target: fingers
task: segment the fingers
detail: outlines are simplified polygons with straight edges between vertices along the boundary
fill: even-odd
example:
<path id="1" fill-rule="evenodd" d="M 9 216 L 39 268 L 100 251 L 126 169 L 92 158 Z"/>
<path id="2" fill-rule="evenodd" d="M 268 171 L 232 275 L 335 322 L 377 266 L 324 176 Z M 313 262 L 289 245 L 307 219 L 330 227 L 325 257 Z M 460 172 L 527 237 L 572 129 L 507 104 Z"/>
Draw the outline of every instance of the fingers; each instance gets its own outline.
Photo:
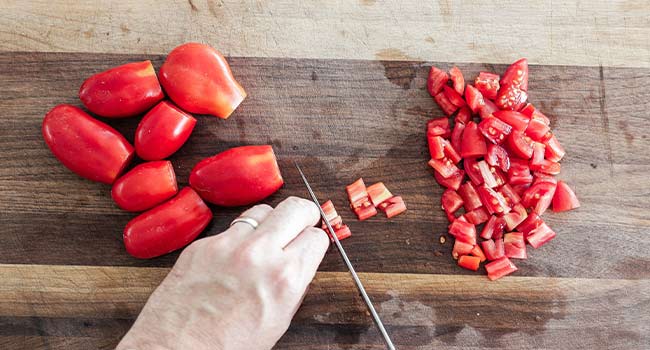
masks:
<path id="1" fill-rule="evenodd" d="M 320 219 L 320 213 L 318 208 L 313 202 L 297 197 L 289 197 L 283 201 L 267 216 L 265 221 L 258 227 L 254 235 L 266 243 L 267 242 L 278 247 L 283 248 L 307 227 L 314 226 Z"/>
<path id="2" fill-rule="evenodd" d="M 291 260 L 297 261 L 300 276 L 305 287 L 309 284 L 315 275 L 317 269 L 329 247 L 330 239 L 324 231 L 315 227 L 308 227 L 301 232 L 284 250 Z"/>
<path id="3" fill-rule="evenodd" d="M 249 218 L 257 222 L 259 227 L 266 219 L 269 214 L 273 211 L 272 207 L 266 204 L 261 204 L 252 207 L 242 213 L 239 217 L 242 218 Z M 224 234 L 231 235 L 237 235 L 238 238 L 245 239 L 249 237 L 255 230 L 253 226 L 245 222 L 237 222 L 230 227 Z"/>

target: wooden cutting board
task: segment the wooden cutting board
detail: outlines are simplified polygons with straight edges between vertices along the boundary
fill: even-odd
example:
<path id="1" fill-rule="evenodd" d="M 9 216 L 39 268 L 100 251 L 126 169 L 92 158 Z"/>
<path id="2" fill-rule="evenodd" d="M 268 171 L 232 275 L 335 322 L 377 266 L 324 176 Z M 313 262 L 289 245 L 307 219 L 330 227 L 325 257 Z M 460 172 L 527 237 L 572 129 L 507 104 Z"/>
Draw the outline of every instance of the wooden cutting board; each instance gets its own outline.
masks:
<path id="1" fill-rule="evenodd" d="M 237 145 L 272 144 L 279 159 L 286 185 L 267 202 L 274 205 L 288 195 L 307 196 L 291 161 L 299 160 L 320 199 L 332 199 L 354 235 L 343 243 L 399 349 L 523 348 L 640 349 L 650 345 L 650 142 L 646 131 L 650 121 L 650 70 L 606 67 L 530 66 L 530 101 L 551 118 L 553 129 L 567 151 L 559 178 L 568 182 L 579 196 L 582 207 L 574 211 L 543 216 L 559 236 L 540 250 L 529 250 L 529 260 L 517 261 L 518 273 L 493 283 L 483 275 L 459 269 L 450 255 L 452 244 L 438 241 L 447 223 L 439 202 L 442 189 L 435 183 L 428 162 L 424 125 L 428 119 L 443 115 L 424 88 L 429 62 L 392 61 L 231 58 L 232 70 L 250 95 L 228 121 L 202 115 L 189 142 L 171 158 L 181 186 L 185 186 L 191 168 L 203 158 Z M 135 215 L 118 210 L 109 197 L 111 187 L 81 179 L 59 164 L 43 142 L 40 130 L 43 115 L 59 102 L 81 105 L 76 95 L 81 82 L 92 73 L 135 60 L 152 59 L 159 68 L 163 56 L 54 53 L 0 53 L 0 349 L 112 349 L 131 325 L 143 303 L 177 258 L 177 253 L 146 261 L 131 258 L 124 250 L 121 236 L 124 225 Z M 287 334 L 279 342 L 277 349 L 382 349 L 382 343 L 338 255 L 331 250 Z M 358 223 L 347 207 L 344 187 L 361 176 L 369 183 L 383 181 L 391 191 L 404 197 L 409 211 L 390 220 L 380 215 Z M 213 208 L 215 219 L 202 236 L 219 234 L 242 209 Z M 481 70 L 502 72 L 503 65 L 459 64 L 466 76 L 473 77 Z M 139 118 L 109 121 L 131 141 Z M 449 64 L 434 63 L 443 69 Z"/>

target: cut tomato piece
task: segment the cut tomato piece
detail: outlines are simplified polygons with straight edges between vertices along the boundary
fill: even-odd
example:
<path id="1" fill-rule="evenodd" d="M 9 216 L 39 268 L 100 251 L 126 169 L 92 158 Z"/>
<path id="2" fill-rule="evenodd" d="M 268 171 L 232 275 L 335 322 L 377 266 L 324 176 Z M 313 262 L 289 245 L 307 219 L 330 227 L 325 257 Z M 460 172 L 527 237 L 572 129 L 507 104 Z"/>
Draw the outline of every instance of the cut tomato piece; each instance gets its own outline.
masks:
<path id="1" fill-rule="evenodd" d="M 394 196 L 391 193 L 386 187 L 383 182 L 379 182 L 367 187 L 367 192 L 370 199 L 372 203 L 375 207 L 379 206 L 379 205 Z"/>
<path id="2" fill-rule="evenodd" d="M 484 206 L 490 214 L 504 214 L 509 212 L 510 208 L 501 194 L 486 186 L 487 185 L 482 185 L 477 188 L 477 192 Z"/>
<path id="3" fill-rule="evenodd" d="M 447 73 L 437 68 L 432 66 L 429 72 L 427 82 L 427 89 L 432 97 L 438 94 L 442 90 L 443 86 L 445 86 L 449 79 Z"/>
<path id="4" fill-rule="evenodd" d="M 521 197 L 525 192 L 531 185 L 530 183 L 526 184 L 516 184 L 511 185 L 514 191 Z"/>
<path id="5" fill-rule="evenodd" d="M 508 110 L 501 110 L 493 113 L 494 116 L 505 123 L 509 125 L 514 129 L 522 132 L 526 130 L 528 126 L 530 119 L 529 117 L 519 112 Z"/>
<path id="6" fill-rule="evenodd" d="M 531 246 L 536 249 L 540 247 L 549 241 L 553 239 L 557 234 L 552 230 L 543 222 L 541 225 L 533 230 L 527 235 L 526 239 Z"/>
<path id="7" fill-rule="evenodd" d="M 552 200 L 553 205 L 552 210 L 555 212 L 560 212 L 574 209 L 580 207 L 580 204 L 575 194 L 571 188 L 563 181 L 558 181 L 555 193 Z"/>
<path id="8" fill-rule="evenodd" d="M 468 222 L 457 219 L 449 226 L 449 233 L 455 237 L 456 239 L 472 245 L 476 245 L 477 240 L 477 236 L 475 226 Z"/>
<path id="9" fill-rule="evenodd" d="M 474 246 L 474 245 L 456 239 L 452 250 L 452 258 L 457 259 L 461 256 L 470 254 Z"/>
<path id="10" fill-rule="evenodd" d="M 500 78 L 499 75 L 487 72 L 480 72 L 478 76 L 475 80 L 475 86 L 482 94 L 486 99 L 494 100 L 497 96 L 498 91 L 500 86 L 499 81 Z"/>
<path id="11" fill-rule="evenodd" d="M 401 196 L 394 196 L 380 204 L 379 207 L 380 210 L 384 211 L 387 218 L 391 218 L 402 213 L 407 209 L 403 200 Z"/>
<path id="12" fill-rule="evenodd" d="M 432 119 L 427 122 L 427 136 L 440 136 L 444 138 L 448 138 L 451 134 L 451 129 L 449 123 L 449 119 L 445 117 L 437 118 Z"/>
<path id="13" fill-rule="evenodd" d="M 530 159 L 533 154 L 533 142 L 530 138 L 520 131 L 514 129 L 508 138 L 508 145 L 512 152 L 517 156 L 526 159 Z"/>
<path id="14" fill-rule="evenodd" d="M 460 195 L 455 191 L 451 189 L 446 189 L 441 197 L 441 201 L 442 209 L 447 213 L 454 213 L 463 205 L 463 201 Z"/>
<path id="15" fill-rule="evenodd" d="M 485 255 L 487 260 L 493 261 L 501 258 L 505 256 L 504 246 L 502 238 L 495 240 L 490 239 L 485 241 L 481 242 L 481 246 Z"/>
<path id="16" fill-rule="evenodd" d="M 453 146 L 449 141 L 445 140 L 443 140 L 443 147 L 444 155 L 448 157 L 449 160 L 456 164 L 460 162 L 462 159 L 461 157 Z"/>
<path id="17" fill-rule="evenodd" d="M 449 73 L 452 81 L 454 90 L 460 95 L 463 95 L 465 87 L 465 81 L 462 73 L 459 68 L 455 66 L 450 69 Z"/>
<path id="18" fill-rule="evenodd" d="M 505 223 L 507 230 L 510 231 L 514 230 L 521 222 L 525 220 L 528 215 L 526 209 L 519 203 L 514 205 L 511 211 L 503 216 L 503 220 Z"/>
<path id="19" fill-rule="evenodd" d="M 500 82 L 501 85 L 512 85 L 516 86 L 525 91 L 527 91 L 528 85 L 528 63 L 526 58 L 521 58 L 515 62 L 510 65 L 506 70 L 503 75 Z"/>
<path id="20" fill-rule="evenodd" d="M 526 102 L 528 96 L 526 92 L 518 87 L 513 85 L 505 85 L 501 84 L 501 86 L 496 98 L 495 103 L 498 108 L 502 110 L 506 110 L 517 111 L 521 109 Z"/>
<path id="21" fill-rule="evenodd" d="M 512 127 L 511 126 L 496 118 L 487 118 L 482 120 L 479 124 L 479 129 L 484 136 L 493 144 L 501 144 L 505 139 L 512 131 Z"/>
<path id="22" fill-rule="evenodd" d="M 515 228 L 519 231 L 527 235 L 538 227 L 545 223 L 544 222 L 539 215 L 534 212 L 530 212 L 523 222 L 522 222 Z"/>
<path id="23" fill-rule="evenodd" d="M 533 208 L 533 211 L 540 215 L 542 215 L 549 206 L 550 205 L 556 189 L 556 184 L 548 182 L 541 182 L 533 185 L 525 191 L 521 202 L 523 206 L 529 208 Z"/>
<path id="24" fill-rule="evenodd" d="M 534 170 L 538 170 L 542 164 L 544 160 L 544 155 L 545 145 L 541 143 L 537 142 L 533 142 L 533 153 L 529 163 L 530 169 Z"/>
<path id="25" fill-rule="evenodd" d="M 532 164 L 531 165 L 531 169 L 542 173 L 552 175 L 556 175 L 560 173 L 561 169 L 561 164 L 559 163 L 554 162 L 547 159 L 542 159 L 541 164 L 536 165 L 534 168 Z"/>
<path id="26" fill-rule="evenodd" d="M 510 207 L 514 207 L 513 206 L 521 201 L 521 199 L 519 195 L 513 188 L 510 184 L 504 184 L 499 190 L 499 191 L 503 196 Z"/>
<path id="27" fill-rule="evenodd" d="M 482 119 L 486 119 L 492 117 L 493 117 L 493 113 L 499 110 L 499 108 L 495 103 L 490 100 L 484 100 L 484 104 L 479 107 L 479 114 Z"/>
<path id="28" fill-rule="evenodd" d="M 546 116 L 540 111 L 530 103 L 527 103 L 524 108 L 521 109 L 520 112 L 526 115 L 531 118 L 531 122 L 535 116 L 544 124 L 548 126 L 550 125 L 550 121 L 548 117 Z"/>
<path id="29" fill-rule="evenodd" d="M 504 256 L 485 265 L 488 275 L 489 280 L 495 280 L 510 274 L 517 271 L 517 267 L 506 257 Z"/>
<path id="30" fill-rule="evenodd" d="M 478 225 L 487 221 L 488 221 L 490 215 L 488 213 L 483 206 L 478 208 L 464 214 L 468 221 L 474 225 Z"/>
<path id="31" fill-rule="evenodd" d="M 546 159 L 554 162 L 558 162 L 562 159 L 566 152 L 557 139 L 554 134 L 546 135 L 544 143 L 546 147 L 545 150 L 545 155 Z"/>
<path id="32" fill-rule="evenodd" d="M 497 182 L 489 166 L 485 161 L 486 160 L 482 160 L 478 162 L 478 164 L 479 170 L 486 186 L 493 188 L 498 186 Z"/>
<path id="33" fill-rule="evenodd" d="M 550 128 L 547 123 L 548 122 L 548 118 L 539 112 L 535 110 L 530 118 L 530 121 L 524 133 L 536 141 L 542 141 L 545 135 L 549 132 Z"/>
<path id="34" fill-rule="evenodd" d="M 507 183 L 507 178 L 505 174 L 498 168 L 491 166 L 490 165 L 490 170 L 492 173 L 494 177 L 498 187 L 502 186 Z"/>
<path id="35" fill-rule="evenodd" d="M 322 204 L 321 205 L 321 209 L 322 208 L 326 218 L 330 223 L 335 219 L 338 217 L 338 213 L 337 213 L 332 201 L 330 199 Z"/>
<path id="36" fill-rule="evenodd" d="M 467 85 L 465 89 L 465 99 L 467 104 L 473 113 L 478 113 L 480 108 L 486 103 L 481 93 L 475 87 L 471 85 Z"/>
<path id="37" fill-rule="evenodd" d="M 455 106 L 460 108 L 465 106 L 466 105 L 465 101 L 462 96 L 451 87 L 447 85 L 446 84 L 443 88 L 443 92 L 446 98 Z"/>
<path id="38" fill-rule="evenodd" d="M 446 158 L 440 159 L 431 159 L 428 164 L 443 177 L 447 178 L 455 174 L 459 170 L 456 166 L 450 159 Z"/>
<path id="39" fill-rule="evenodd" d="M 460 153 L 463 158 L 483 156 L 487 153 L 487 146 L 484 138 L 481 134 L 476 123 L 470 121 L 466 126 L 463 133 L 461 143 L 461 149 Z"/>
<path id="40" fill-rule="evenodd" d="M 475 256 L 463 255 L 458 260 L 458 265 L 463 268 L 474 271 L 477 271 L 480 265 L 480 258 Z"/>
<path id="41" fill-rule="evenodd" d="M 460 108 L 455 118 L 455 122 L 458 124 L 459 123 L 465 124 L 469 122 L 471 119 L 472 113 L 470 109 L 466 106 Z"/>
<path id="42" fill-rule="evenodd" d="M 512 232 L 504 235 L 504 244 L 505 256 L 509 258 L 527 259 L 526 247 L 524 238 L 523 233 L 519 232 Z"/>
<path id="43" fill-rule="evenodd" d="M 482 229 L 480 237 L 484 239 L 491 239 L 495 236 L 501 235 L 504 231 L 505 223 L 502 218 L 494 215 L 491 215 L 487 222 Z"/>
<path id="44" fill-rule="evenodd" d="M 359 220 L 363 221 L 377 214 L 376 208 L 373 205 L 369 198 L 365 184 L 362 178 L 360 178 L 350 185 L 346 186 L 346 190 L 351 204 L 351 207 L 357 216 Z"/>
<path id="45" fill-rule="evenodd" d="M 442 90 L 444 91 L 439 93 L 433 98 L 446 115 L 452 115 L 458 108 L 458 106 L 454 105 L 447 97 L 444 92 L 446 90 Z M 446 84 L 444 87 L 448 87 Z"/>
<path id="46" fill-rule="evenodd" d="M 458 188 L 458 193 L 461 197 L 463 201 L 464 207 L 467 212 L 471 211 L 482 206 L 479 196 L 471 182 L 466 182 L 465 184 L 461 185 L 459 189 Z"/>
<path id="47" fill-rule="evenodd" d="M 481 248 L 479 245 L 475 245 L 472 249 L 470 253 L 472 255 L 479 258 L 479 261 L 482 262 L 486 261 L 486 257 Z"/>
<path id="48" fill-rule="evenodd" d="M 365 204 L 364 205 L 357 208 L 354 211 L 358 218 L 358 220 L 363 221 L 367 219 L 376 215 L 377 211 L 375 207 L 371 205 Z"/>
<path id="49" fill-rule="evenodd" d="M 522 165 L 519 163 L 512 163 L 513 159 L 511 157 L 511 166 L 508 172 L 509 180 L 510 185 L 522 185 L 529 184 L 533 182 L 533 177 L 531 173 L 528 165 Z"/>
<path id="50" fill-rule="evenodd" d="M 556 178 L 552 175 L 540 172 L 534 172 L 533 175 L 534 180 L 533 183 L 534 184 L 542 182 L 549 182 L 555 184 L 558 182 Z"/>
<path id="51" fill-rule="evenodd" d="M 445 140 L 440 136 L 430 136 L 430 134 L 427 138 L 430 155 L 432 159 L 440 159 L 444 157 L 445 156 L 444 149 L 444 144 Z"/>
<path id="52" fill-rule="evenodd" d="M 462 134 L 465 128 L 465 124 L 461 123 L 457 121 L 455 125 L 451 134 L 451 141 L 450 141 L 453 148 L 457 151 L 461 149 L 461 146 Z M 460 111 L 459 114 L 460 116 Z"/>
<path id="53" fill-rule="evenodd" d="M 450 176 L 446 178 L 442 177 L 437 171 L 434 172 L 434 176 L 436 180 L 441 186 L 455 190 L 458 190 L 464 178 L 465 171 L 460 169 Z"/>
<path id="54" fill-rule="evenodd" d="M 335 234 L 338 240 L 340 241 L 350 237 L 351 235 L 351 231 L 347 225 L 343 224 L 341 225 L 340 225 L 338 229 L 336 227 L 332 227 L 335 229 Z"/>
<path id="55" fill-rule="evenodd" d="M 334 230 L 338 240 L 342 240 L 351 236 L 351 232 L 348 226 L 343 224 L 341 218 L 338 214 L 331 200 L 329 200 L 324 203 L 320 205 L 325 215 L 325 216 Z M 325 222 L 322 222 L 322 229 L 330 235 L 330 239 L 333 240 Z"/>
<path id="56" fill-rule="evenodd" d="M 480 170 L 478 166 L 478 162 L 473 158 L 468 158 L 464 160 L 464 168 L 468 176 L 474 185 L 480 185 L 483 183 L 483 179 L 481 175 Z"/>

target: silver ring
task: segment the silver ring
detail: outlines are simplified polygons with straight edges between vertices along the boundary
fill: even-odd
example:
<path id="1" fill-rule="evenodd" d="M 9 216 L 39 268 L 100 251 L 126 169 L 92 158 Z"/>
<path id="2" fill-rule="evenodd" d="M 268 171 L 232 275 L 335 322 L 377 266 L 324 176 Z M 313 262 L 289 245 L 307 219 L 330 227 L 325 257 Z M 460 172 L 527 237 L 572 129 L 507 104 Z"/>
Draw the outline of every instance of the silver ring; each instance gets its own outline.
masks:
<path id="1" fill-rule="evenodd" d="M 232 226 L 236 224 L 237 223 L 244 223 L 248 224 L 254 228 L 252 229 L 256 229 L 259 225 L 259 223 L 255 220 L 249 217 L 239 217 L 237 218 L 231 222 L 230 226 Z"/>

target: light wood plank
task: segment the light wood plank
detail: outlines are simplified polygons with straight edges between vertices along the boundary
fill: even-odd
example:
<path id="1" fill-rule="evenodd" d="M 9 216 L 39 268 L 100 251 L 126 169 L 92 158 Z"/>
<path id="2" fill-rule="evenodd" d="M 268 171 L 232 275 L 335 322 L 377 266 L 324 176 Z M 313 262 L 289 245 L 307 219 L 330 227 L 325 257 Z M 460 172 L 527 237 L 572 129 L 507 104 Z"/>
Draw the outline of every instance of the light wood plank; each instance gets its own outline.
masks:
<path id="1" fill-rule="evenodd" d="M 4 0 L 0 12 L 0 50 L 150 53 L 165 53 L 177 45 L 187 41 L 200 41 L 210 43 L 228 55 L 239 56 L 331 58 L 402 60 L 407 59 L 459 62 L 481 62 L 506 63 L 523 56 L 538 64 L 634 66 L 650 67 L 650 2 L 643 0 L 547 1 L 431 1 L 411 0 L 401 1 L 347 0 L 323 1 L 312 0 L 296 2 L 289 0 L 266 1 L 210 0 L 146 0 L 133 2 L 81 0 L 33 1 Z"/>

